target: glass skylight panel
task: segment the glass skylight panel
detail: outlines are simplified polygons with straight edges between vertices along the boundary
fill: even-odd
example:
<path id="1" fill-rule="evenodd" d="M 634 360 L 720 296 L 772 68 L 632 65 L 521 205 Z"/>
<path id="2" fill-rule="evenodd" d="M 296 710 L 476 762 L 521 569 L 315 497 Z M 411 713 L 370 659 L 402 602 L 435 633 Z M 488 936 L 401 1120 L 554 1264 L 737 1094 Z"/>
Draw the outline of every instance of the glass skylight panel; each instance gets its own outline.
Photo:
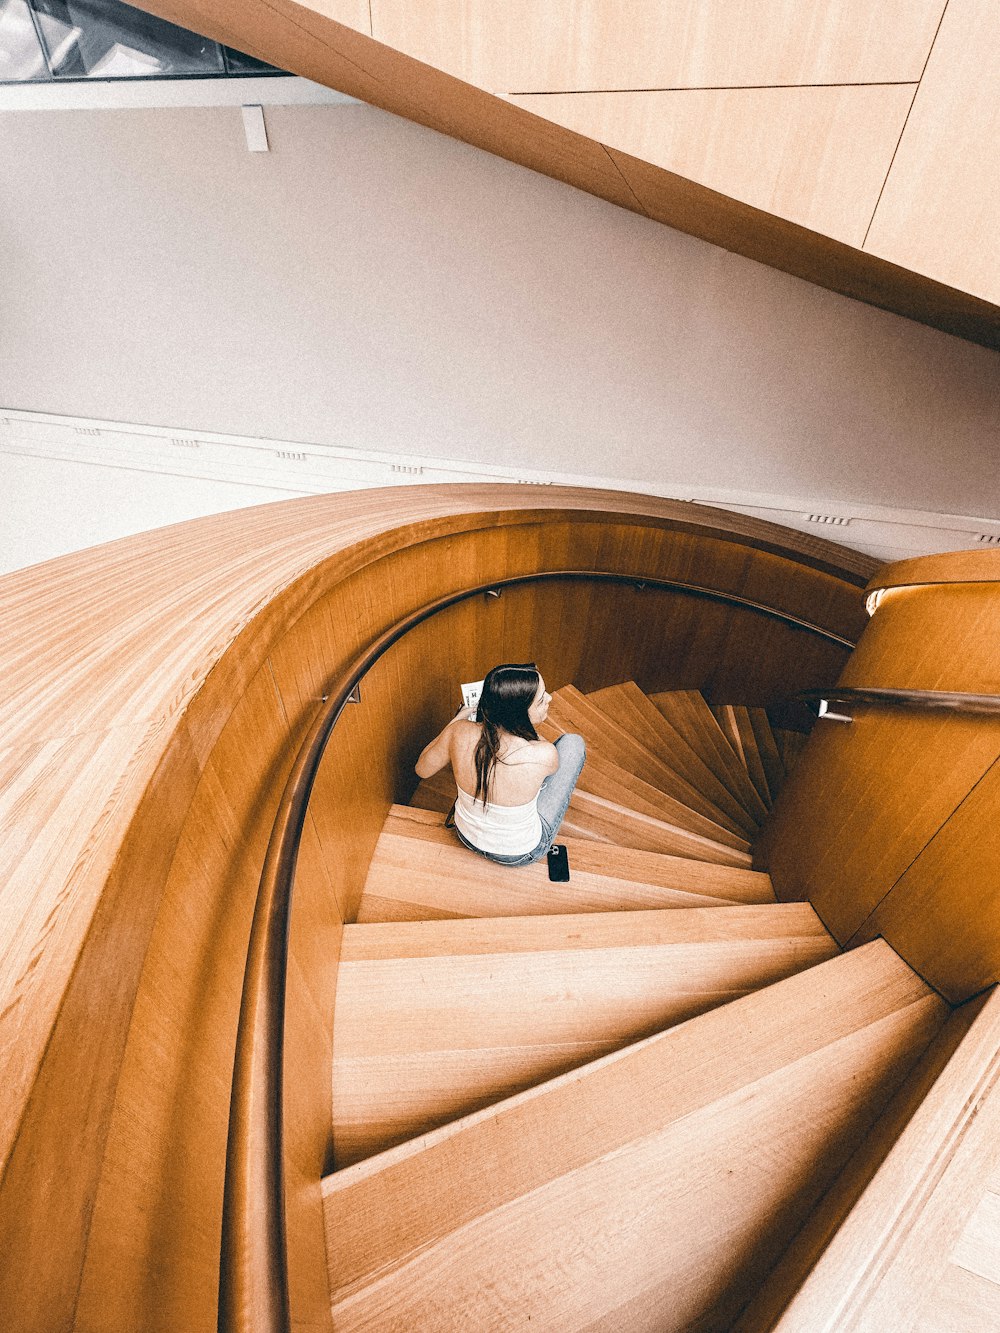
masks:
<path id="1" fill-rule="evenodd" d="M 261 75 L 280 72 L 276 67 L 249 55 L 224 46 L 223 50 L 227 71 L 233 74 L 242 74 Z"/>
<path id="2" fill-rule="evenodd" d="M 225 73 L 218 44 L 114 0 L 33 0 L 51 72 L 54 78 L 112 78 L 149 76 L 186 76 Z"/>
<path id="3" fill-rule="evenodd" d="M 0 0 L 0 82 L 30 81 L 49 79 L 48 69 L 31 14 L 26 0 Z"/>
<path id="4" fill-rule="evenodd" d="M 254 57 L 224 46 L 115 0 L 0 0 L 0 83 L 95 81 L 146 78 L 162 79 L 278 75 L 286 72 Z"/>

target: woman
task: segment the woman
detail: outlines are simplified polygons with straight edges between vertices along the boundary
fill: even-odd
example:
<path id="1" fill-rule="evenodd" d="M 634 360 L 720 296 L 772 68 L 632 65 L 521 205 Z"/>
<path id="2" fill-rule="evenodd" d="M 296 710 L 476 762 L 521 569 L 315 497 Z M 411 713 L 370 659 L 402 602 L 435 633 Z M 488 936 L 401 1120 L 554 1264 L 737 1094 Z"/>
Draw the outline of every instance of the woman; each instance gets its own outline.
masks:
<path id="1" fill-rule="evenodd" d="M 496 862 L 517 867 L 537 861 L 547 854 L 564 816 L 586 755 L 583 739 L 574 733 L 561 736 L 554 744 L 539 738 L 535 727 L 546 718 L 551 697 L 535 664 L 507 664 L 494 667 L 486 676 L 477 711 L 464 708 L 422 752 L 415 766 L 418 776 L 428 779 L 450 763 L 458 787 L 454 815 L 456 831 L 464 845 Z"/>

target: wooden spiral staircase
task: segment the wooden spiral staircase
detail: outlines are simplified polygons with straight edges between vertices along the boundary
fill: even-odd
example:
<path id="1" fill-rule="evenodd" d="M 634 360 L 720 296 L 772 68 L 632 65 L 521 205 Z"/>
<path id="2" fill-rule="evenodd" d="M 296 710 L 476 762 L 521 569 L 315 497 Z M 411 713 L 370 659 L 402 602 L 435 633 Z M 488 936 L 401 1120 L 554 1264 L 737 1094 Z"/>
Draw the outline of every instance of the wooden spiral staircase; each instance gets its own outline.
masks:
<path id="1" fill-rule="evenodd" d="M 955 553 L 878 569 L 866 556 L 747 517 L 687 503 L 571 489 L 443 485 L 310 498 L 207 518 L 66 557 L 3 580 L 0 989 L 0 1324 L 27 1333 L 391 1330 L 778 1328 L 783 1333 L 975 1333 L 1000 1326 L 1000 825 L 1000 695 L 996 687 L 1000 552 Z M 589 759 L 565 828 L 573 878 L 556 886 L 541 867 L 505 871 L 459 847 L 441 823 L 450 792 L 428 783 L 413 797 L 412 766 L 430 731 L 445 723 L 448 688 L 486 662 L 535 657 L 562 688 L 550 724 L 586 736 Z M 289 919 L 270 916 L 269 850 L 309 741 L 340 716 L 307 803 Z M 853 695 L 854 726 L 818 725 L 804 747 L 746 707 L 708 708 L 701 696 L 771 704 L 832 683 Z M 287 971 L 256 945 L 258 918 L 287 949 Z"/>
<path id="2" fill-rule="evenodd" d="M 806 737 L 773 728 L 760 708 L 710 707 L 696 691 L 647 695 L 627 682 L 585 696 L 570 686 L 556 692 L 544 734 L 575 730 L 587 739 L 588 759 L 562 831 L 572 869 L 569 884 L 550 884 L 544 863 L 514 871 L 467 852 L 442 824 L 455 790 L 448 771 L 420 785 L 410 806 L 393 806 L 375 851 L 355 924 L 344 927 L 334 1030 L 333 1137 L 337 1168 L 323 1183 L 334 1327 L 339 1330 L 716 1330 L 772 1327 L 812 1261 L 807 1226 L 828 1233 L 872 1174 L 911 1112 L 914 1087 L 942 1057 L 929 1050 L 950 1009 L 882 939 L 843 954 L 808 902 L 777 902 L 768 875 L 751 864 L 751 845 Z"/>

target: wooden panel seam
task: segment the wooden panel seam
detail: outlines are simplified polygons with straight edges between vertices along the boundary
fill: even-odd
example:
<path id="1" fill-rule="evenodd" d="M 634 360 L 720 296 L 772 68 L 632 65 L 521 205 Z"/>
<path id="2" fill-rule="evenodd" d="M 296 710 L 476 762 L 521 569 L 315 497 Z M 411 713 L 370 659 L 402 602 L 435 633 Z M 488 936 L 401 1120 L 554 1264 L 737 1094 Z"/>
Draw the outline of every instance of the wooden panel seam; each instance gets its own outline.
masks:
<path id="1" fill-rule="evenodd" d="M 906 129 L 934 48 L 947 8 L 947 0 L 945 0 L 919 77 L 912 98 L 881 188 L 865 232 L 860 249 L 865 250 L 870 232 L 885 190 L 892 172 L 900 146 L 906 133 Z"/>
<path id="2" fill-rule="evenodd" d="M 953 818 L 994 770 L 1000 769 L 1000 756 L 989 765 L 918 851 L 878 901 L 842 947 L 849 949 L 868 942 L 865 933 L 869 924 L 899 884 L 919 860 L 924 853 L 946 829 Z M 908 960 L 904 958 L 908 965 L 931 987 L 939 994 L 944 994 L 940 986 L 925 975 Z M 897 951 L 888 937 L 880 936 Z"/>

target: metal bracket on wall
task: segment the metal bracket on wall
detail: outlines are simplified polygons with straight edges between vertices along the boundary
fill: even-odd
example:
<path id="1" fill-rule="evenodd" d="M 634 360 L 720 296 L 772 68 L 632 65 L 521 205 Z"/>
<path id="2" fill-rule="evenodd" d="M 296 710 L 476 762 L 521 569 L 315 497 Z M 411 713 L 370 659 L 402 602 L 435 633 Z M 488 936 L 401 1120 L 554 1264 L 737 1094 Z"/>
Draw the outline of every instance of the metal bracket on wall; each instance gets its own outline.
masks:
<path id="1" fill-rule="evenodd" d="M 835 712 L 830 710 L 829 701 L 821 698 L 818 702 L 818 710 L 817 714 L 818 718 L 826 718 L 827 720 L 850 724 L 853 720 L 852 716 Z"/>
<path id="2" fill-rule="evenodd" d="M 361 698 L 360 681 L 354 687 L 350 694 L 345 701 L 345 704 L 350 703 L 360 704 Z M 325 703 L 329 701 L 329 694 L 325 694 L 320 697 L 320 702 Z"/>

